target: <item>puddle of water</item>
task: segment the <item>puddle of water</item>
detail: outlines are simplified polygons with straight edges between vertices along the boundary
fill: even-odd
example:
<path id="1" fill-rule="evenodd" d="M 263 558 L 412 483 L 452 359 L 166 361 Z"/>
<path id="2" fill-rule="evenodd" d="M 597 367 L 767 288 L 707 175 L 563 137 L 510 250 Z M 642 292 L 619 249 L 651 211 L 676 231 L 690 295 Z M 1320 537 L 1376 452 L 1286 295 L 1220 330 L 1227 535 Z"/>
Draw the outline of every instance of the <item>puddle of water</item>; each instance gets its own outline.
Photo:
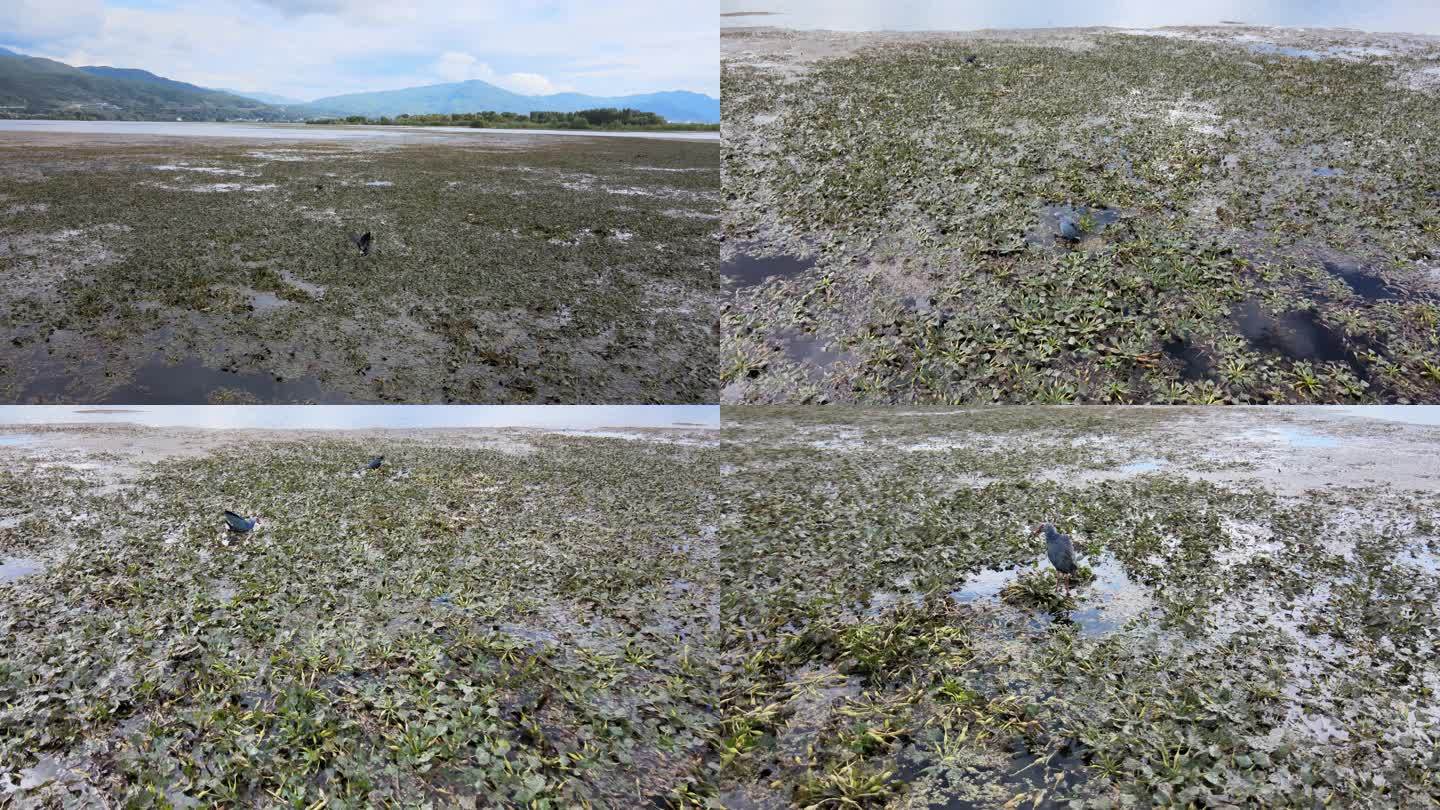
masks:
<path id="1" fill-rule="evenodd" d="M 1314 311 L 1298 310 L 1283 313 L 1277 317 L 1265 312 L 1256 301 L 1247 301 L 1234 314 L 1239 330 L 1257 350 L 1264 352 L 1277 352 L 1296 360 L 1329 361 L 1347 362 L 1354 366 L 1339 335 L 1322 323 Z M 1364 378 L 1363 369 L 1355 368 L 1357 374 Z"/>
<path id="2" fill-rule="evenodd" d="M 300 279 L 290 272 L 286 270 L 282 270 L 278 272 L 286 283 L 303 291 L 315 298 L 322 298 L 327 289 L 324 286 Z"/>
<path id="3" fill-rule="evenodd" d="M 1295 57 L 1317 60 L 1323 59 L 1326 55 L 1318 51 L 1278 45 L 1270 43 L 1254 43 L 1248 46 L 1251 51 L 1257 53 Z"/>
<path id="4" fill-rule="evenodd" d="M 29 435 L 19 434 L 5 434 L 0 436 L 0 446 L 15 446 L 28 444 L 34 441 L 34 437 Z"/>
<path id="5" fill-rule="evenodd" d="M 825 339 L 817 335 L 790 328 L 777 330 L 774 337 L 781 342 L 787 358 L 800 365 L 808 367 L 824 368 L 845 357 L 846 352 L 829 349 Z"/>
<path id="6" fill-rule="evenodd" d="M 999 592 L 1010 582 L 1016 578 L 1022 569 L 1013 568 L 1009 569 L 984 569 L 970 576 L 963 587 L 949 594 L 952 599 L 962 603 L 998 597 Z"/>
<path id="7" fill-rule="evenodd" d="M 11 557 L 0 558 L 0 583 L 7 583 L 28 575 L 39 573 L 45 570 L 46 566 L 41 561 L 29 558 Z"/>
<path id="8" fill-rule="evenodd" d="M 1119 468 L 1120 472 L 1127 473 L 1139 473 L 1150 472 L 1158 469 L 1165 464 L 1164 459 L 1146 458 L 1125 464 Z"/>
<path id="9" fill-rule="evenodd" d="M 1052 238 L 1059 237 L 1074 241 L 1101 234 L 1105 228 L 1119 219 L 1119 212 L 1113 209 L 1076 206 L 1065 204 L 1050 204 L 1042 207 L 1041 231 Z M 1094 222 L 1088 230 L 1082 232 L 1079 228 L 1081 220 L 1087 216 Z"/>
<path id="10" fill-rule="evenodd" d="M 1099 635 L 1111 632 L 1130 619 L 1145 612 L 1150 606 L 1149 594 L 1136 586 L 1127 575 L 1118 560 L 1106 555 L 1090 566 L 1097 577 L 1092 583 L 1072 590 L 1078 597 L 1080 609 L 1065 618 L 1079 625 L 1083 635 Z"/>
<path id="11" fill-rule="evenodd" d="M 1075 742 L 1067 743 L 1057 751 L 1048 754 L 1032 752 L 1022 739 L 1016 739 L 1008 747 L 1009 761 L 994 771 L 979 776 L 987 782 L 1001 786 L 1013 795 L 1029 794 L 1042 788 L 1059 789 L 1062 793 L 1076 788 L 1088 780 L 1083 746 Z M 914 758 L 902 762 L 897 774 L 898 779 L 908 785 L 926 778 L 926 772 L 932 764 L 940 764 L 924 758 Z M 978 810 L 994 806 L 988 802 L 950 796 L 945 797 L 943 803 L 933 802 L 927 806 L 944 810 Z M 946 770 L 942 767 L 937 775 L 941 781 L 928 792 L 935 793 L 946 786 Z M 1038 808 L 1056 808 L 1064 806 L 1053 801 L 1038 801 L 1032 806 Z"/>
<path id="12" fill-rule="evenodd" d="M 1081 634 L 1087 636 L 1101 635 L 1112 632 L 1131 619 L 1148 611 L 1152 605 L 1149 594 L 1128 577 L 1119 561 L 1107 555 L 1082 559 L 1082 563 L 1091 567 L 1096 579 L 1084 585 L 1072 586 L 1071 591 L 1078 605 L 1077 611 L 1059 617 L 1035 616 L 1035 625 L 1042 627 L 1055 623 L 1078 625 Z M 985 569 L 969 576 L 961 588 L 948 594 L 957 603 L 998 600 L 1000 591 L 1027 570 L 1048 566 L 1048 559 L 1041 554 L 1030 565 L 1004 569 Z"/>
<path id="13" fill-rule="evenodd" d="M 1243 435 L 1247 437 L 1265 440 L 1279 440 L 1292 447 L 1304 447 L 1327 448 L 1339 446 L 1339 441 L 1335 438 L 1299 428 L 1285 427 L 1276 427 L 1262 430 L 1249 432 Z"/>
<path id="14" fill-rule="evenodd" d="M 1206 379 L 1212 376 L 1213 366 L 1209 359 L 1200 349 L 1184 338 L 1175 338 L 1162 343 L 1162 349 L 1167 355 L 1182 364 L 1181 377 L 1188 380 Z"/>
<path id="15" fill-rule="evenodd" d="M 1316 176 L 1326 177 L 1343 176 L 1344 174 L 1343 170 L 1330 167 L 1317 167 L 1312 170 L 1312 174 Z"/>
<path id="16" fill-rule="evenodd" d="M 1344 280 L 1356 294 L 1371 300 L 1392 299 L 1398 297 L 1398 291 L 1388 285 L 1378 276 L 1363 270 L 1357 265 L 1326 261 L 1322 264 L 1326 271 Z"/>
<path id="17" fill-rule="evenodd" d="M 131 381 L 112 390 L 102 398 L 91 400 L 85 404 L 162 405 L 171 404 L 209 404 L 212 392 L 221 389 L 239 390 L 264 403 L 313 402 L 332 404 L 347 403 L 351 401 L 342 394 L 326 391 L 314 377 L 278 381 L 270 374 L 230 372 L 205 366 L 197 357 L 188 357 L 175 365 L 167 364 L 162 354 L 158 354 L 134 372 Z M 39 377 L 21 393 L 21 401 L 75 400 L 72 390 L 73 377 L 69 373 Z"/>
<path id="18" fill-rule="evenodd" d="M 1432 553 L 1427 551 L 1410 549 L 1404 552 L 1397 560 L 1401 563 L 1417 567 L 1432 574 L 1440 574 L 1440 554 Z"/>
<path id="19" fill-rule="evenodd" d="M 292 304 L 292 302 L 281 299 L 274 292 L 260 291 L 248 291 L 252 310 L 256 313 L 266 313 Z"/>
<path id="20" fill-rule="evenodd" d="M 729 260 L 722 263 L 720 270 L 722 277 L 735 288 L 744 288 L 757 285 L 771 278 L 789 278 L 800 274 L 813 267 L 817 261 L 815 257 L 804 258 L 784 254 L 765 256 L 758 256 L 744 252 L 736 254 Z"/>

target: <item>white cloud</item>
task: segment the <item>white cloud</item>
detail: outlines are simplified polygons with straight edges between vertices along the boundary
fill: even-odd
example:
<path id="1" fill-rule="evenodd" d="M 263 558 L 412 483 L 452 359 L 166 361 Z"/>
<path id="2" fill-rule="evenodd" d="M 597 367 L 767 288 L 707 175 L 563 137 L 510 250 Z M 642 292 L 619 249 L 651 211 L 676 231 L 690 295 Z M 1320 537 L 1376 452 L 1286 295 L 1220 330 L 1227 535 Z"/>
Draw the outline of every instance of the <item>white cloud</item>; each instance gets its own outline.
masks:
<path id="1" fill-rule="evenodd" d="M 435 62 L 434 71 L 437 76 L 447 82 L 455 82 L 479 79 L 521 94 L 534 95 L 563 92 L 574 88 L 557 84 L 541 74 L 522 72 L 500 74 L 489 65 L 471 54 L 460 52 L 446 52 Z"/>
<path id="2" fill-rule="evenodd" d="M 94 33 L 101 27 L 103 6 L 102 0 L 3 0 L 0 4 L 0 37 L 26 42 L 50 39 L 65 39 Z"/>
<path id="3" fill-rule="evenodd" d="M 531 73 L 518 72 L 510 74 L 504 80 L 509 84 L 501 84 L 514 91 L 529 95 L 541 95 L 571 91 L 574 87 L 557 85 L 542 75 Z"/>
<path id="4" fill-rule="evenodd" d="M 304 99 L 344 93 L 391 89 L 475 78 L 526 94 L 574 91 L 610 96 L 679 88 L 718 95 L 718 39 L 713 6 L 665 0 L 307 0 L 190 0 L 163 8 L 109 5 L 103 0 L 0 0 L 0 47 L 8 43 L 28 52 L 76 64 L 104 64 L 145 69 L 167 77 L 207 86 L 251 88 Z M 597 74 L 595 65 L 614 66 Z"/>

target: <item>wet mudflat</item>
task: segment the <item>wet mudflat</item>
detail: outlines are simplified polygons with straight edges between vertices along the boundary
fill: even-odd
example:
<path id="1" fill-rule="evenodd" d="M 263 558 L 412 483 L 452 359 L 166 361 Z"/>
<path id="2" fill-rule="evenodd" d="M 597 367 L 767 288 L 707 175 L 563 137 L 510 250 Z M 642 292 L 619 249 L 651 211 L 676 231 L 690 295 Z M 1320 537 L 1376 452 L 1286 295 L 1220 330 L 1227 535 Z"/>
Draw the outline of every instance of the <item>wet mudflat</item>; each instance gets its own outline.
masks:
<path id="1" fill-rule="evenodd" d="M 1434 501 L 1440 431 L 1299 409 L 1156 409 L 1102 408 L 921 411 L 733 407 L 722 433 L 722 489 L 732 503 L 721 526 L 722 661 L 733 675 L 722 701 L 719 794 L 727 807 L 776 808 L 794 806 L 916 808 L 1113 807 L 1159 800 L 1181 806 L 1429 806 L 1439 799 L 1437 742 L 1440 624 L 1440 506 Z M 1027 528 L 1048 519 L 1075 537 L 1082 568 L 1066 594 Z"/>
<path id="2" fill-rule="evenodd" d="M 0 449 L 0 806 L 433 806 L 680 806 L 705 791 L 718 671 L 711 651 L 716 628 L 713 430 L 656 431 L 630 439 L 507 430 L 289 432 L 25 427 L 26 442 Z M 244 537 L 223 532 L 221 509 L 259 518 L 258 529 Z M 386 457 L 379 470 L 362 469 L 377 452 Z"/>
<path id="3" fill-rule="evenodd" d="M 492 135 L 319 141 L 3 132 L 0 140 L 0 400 L 12 402 L 486 402 L 713 402 L 718 374 L 714 330 L 717 314 L 718 144 L 675 140 Z M 351 238 L 372 233 L 365 255 Z"/>
<path id="4" fill-rule="evenodd" d="M 721 31 L 727 216 L 721 260 L 812 255 L 812 265 L 752 276 L 726 289 L 722 318 L 722 400 L 734 403 L 834 402 L 1387 403 L 1440 401 L 1440 211 L 1434 204 L 1440 170 L 1440 38 L 1227 26 L 1216 28 L 864 33 L 728 27 Z M 788 329 L 818 336 L 850 362 L 822 368 L 794 359 L 782 338 Z"/>

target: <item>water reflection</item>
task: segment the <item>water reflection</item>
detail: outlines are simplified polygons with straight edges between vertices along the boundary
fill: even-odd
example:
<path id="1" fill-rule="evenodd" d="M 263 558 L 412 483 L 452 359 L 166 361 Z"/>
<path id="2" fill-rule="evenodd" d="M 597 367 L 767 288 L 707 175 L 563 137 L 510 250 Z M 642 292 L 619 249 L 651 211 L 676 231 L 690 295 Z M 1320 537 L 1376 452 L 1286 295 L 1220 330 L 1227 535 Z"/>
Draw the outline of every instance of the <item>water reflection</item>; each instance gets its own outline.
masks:
<path id="1" fill-rule="evenodd" d="M 1091 636 L 1105 635 L 1116 630 L 1126 622 L 1149 611 L 1152 605 L 1149 592 L 1130 578 L 1119 561 L 1107 553 L 1081 561 L 1096 575 L 1092 582 L 1072 586 L 1071 593 L 1078 603 L 1075 611 L 1056 617 L 1038 613 L 1032 619 L 1037 626 L 1047 626 L 1052 623 L 1075 624 L 1082 635 Z M 998 601 L 1000 592 L 1026 572 L 1048 569 L 1048 560 L 1042 555 L 1029 564 L 1017 567 L 984 569 L 968 576 L 963 586 L 949 594 L 950 598 L 959 603 Z"/>

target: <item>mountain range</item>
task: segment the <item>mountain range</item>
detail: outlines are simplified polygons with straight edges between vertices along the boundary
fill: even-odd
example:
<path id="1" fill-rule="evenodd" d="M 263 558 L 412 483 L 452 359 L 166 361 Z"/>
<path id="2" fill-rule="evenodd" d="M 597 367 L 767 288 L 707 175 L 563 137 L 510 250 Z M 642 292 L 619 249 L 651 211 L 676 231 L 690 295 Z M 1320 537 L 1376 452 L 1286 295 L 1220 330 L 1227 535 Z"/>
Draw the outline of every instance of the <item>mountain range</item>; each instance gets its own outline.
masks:
<path id="1" fill-rule="evenodd" d="M 287 120 L 354 115 L 372 117 L 435 113 L 567 111 L 604 107 L 631 108 L 658 114 L 673 122 L 719 122 L 719 99 L 687 91 L 672 91 L 603 98 L 573 92 L 529 97 L 477 80 L 384 91 L 339 95 L 302 103 L 281 96 L 207 88 L 162 77 L 143 70 L 102 66 L 75 67 L 50 59 L 26 56 L 0 48 L 0 115 L 9 113 L 139 119 L 234 120 Z"/>

